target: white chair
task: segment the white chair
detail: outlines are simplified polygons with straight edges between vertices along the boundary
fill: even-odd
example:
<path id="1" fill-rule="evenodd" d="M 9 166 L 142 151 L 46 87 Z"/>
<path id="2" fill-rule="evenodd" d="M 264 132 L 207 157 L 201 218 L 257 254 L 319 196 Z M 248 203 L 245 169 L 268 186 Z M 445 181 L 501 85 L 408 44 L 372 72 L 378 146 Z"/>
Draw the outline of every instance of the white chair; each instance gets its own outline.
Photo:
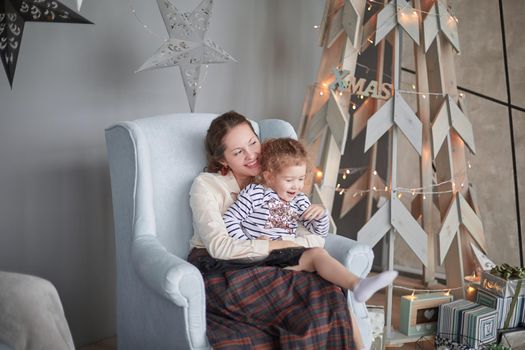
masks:
<path id="1" fill-rule="evenodd" d="M 117 336 L 119 349 L 210 349 L 206 336 L 205 295 L 203 280 L 199 271 L 186 261 L 189 248 L 189 241 L 193 234 L 192 219 L 189 203 L 189 189 L 194 178 L 205 167 L 204 137 L 211 121 L 216 115 L 199 113 L 166 115 L 119 123 L 107 129 L 106 134 L 112 190 L 117 258 Z M 326 241 L 326 249 L 356 275 L 365 277 L 371 269 L 373 258 L 372 249 L 342 236 L 330 235 Z M 253 124 L 262 139 L 270 137 L 297 137 L 290 123 L 270 118 Z M 370 324 L 365 304 L 355 302 L 350 292 L 348 303 L 356 316 L 364 343 L 369 347 L 371 342 Z"/>

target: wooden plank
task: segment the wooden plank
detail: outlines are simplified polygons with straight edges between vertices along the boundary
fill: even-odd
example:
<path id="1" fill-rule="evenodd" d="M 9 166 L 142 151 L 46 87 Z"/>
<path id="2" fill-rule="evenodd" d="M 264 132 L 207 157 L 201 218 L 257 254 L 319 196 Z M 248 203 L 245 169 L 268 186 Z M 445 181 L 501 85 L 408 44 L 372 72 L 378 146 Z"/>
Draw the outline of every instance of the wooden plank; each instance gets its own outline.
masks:
<path id="1" fill-rule="evenodd" d="M 377 23 L 377 19 L 378 15 L 377 13 L 373 15 L 372 15 L 368 21 L 364 24 L 362 31 L 361 43 L 360 48 L 360 52 L 364 52 L 368 47 L 370 45 L 374 42 L 374 38 L 375 30 Z"/>
<path id="2" fill-rule="evenodd" d="M 376 110 L 376 98 L 368 97 L 359 107 L 352 116 L 352 131 L 351 136 L 352 140 L 356 138 L 361 131 L 366 127 L 368 119 L 373 115 Z"/>
<path id="3" fill-rule="evenodd" d="M 331 47 L 336 40 L 346 31 L 343 25 L 343 7 L 338 8 L 332 15 L 330 22 L 330 27 L 327 34 L 327 40 L 326 47 Z"/>
<path id="4" fill-rule="evenodd" d="M 356 204 L 364 198 L 362 194 L 356 194 L 361 191 L 366 190 L 368 181 L 368 171 L 362 174 L 343 194 L 343 198 L 342 202 L 340 215 L 339 218 L 341 218 L 348 214 L 353 208 Z"/>
<path id="5" fill-rule="evenodd" d="M 455 19 L 448 11 L 445 5 L 439 0 L 438 5 L 439 23 L 440 29 L 447 39 L 457 52 L 460 52 L 460 47 L 458 33 L 457 23 Z"/>
<path id="6" fill-rule="evenodd" d="M 416 151 L 421 155 L 422 135 L 422 125 L 420 121 L 414 113 L 411 108 L 400 94 L 396 92 L 394 100 L 395 107 L 394 108 L 394 122 L 405 135 Z"/>
<path id="7" fill-rule="evenodd" d="M 320 187 L 322 196 L 324 200 L 325 206 L 331 213 L 332 210 L 335 193 L 335 189 L 337 180 L 337 175 L 339 172 L 339 168 L 341 155 L 339 151 L 339 148 L 332 134 L 327 132 L 321 162 L 323 171 L 325 175 L 322 180 L 321 186 Z M 327 174 L 333 175 L 335 176 L 326 176 Z"/>
<path id="8" fill-rule="evenodd" d="M 439 152 L 450 131 L 449 117 L 448 112 L 448 106 L 445 100 L 443 103 L 440 109 L 436 116 L 432 125 L 432 149 L 433 159 L 435 159 Z"/>
<path id="9" fill-rule="evenodd" d="M 463 196 L 464 195 L 458 194 L 459 202 L 459 210 L 461 214 L 461 222 L 466 228 L 474 239 L 485 252 L 487 248 L 486 241 L 484 235 L 483 225 L 480 219 Z"/>
<path id="10" fill-rule="evenodd" d="M 427 52 L 430 46 L 438 34 L 439 32 L 438 16 L 437 11 L 435 3 L 430 9 L 423 23 L 424 29 L 424 40 L 425 52 Z"/>
<path id="11" fill-rule="evenodd" d="M 420 226 L 400 200 L 393 196 L 391 199 L 392 210 L 391 215 L 391 221 L 392 225 L 411 249 L 425 266 L 428 264 L 427 255 L 427 235 Z"/>
<path id="12" fill-rule="evenodd" d="M 331 90 L 326 115 L 326 121 L 331 132 L 339 149 L 340 156 L 343 154 L 346 143 L 349 126 L 349 122 L 348 105 L 345 106 L 345 100 L 349 99 L 349 95 L 345 96 L 339 96 L 339 94 Z"/>
<path id="13" fill-rule="evenodd" d="M 393 125 L 393 120 L 394 100 L 395 99 L 391 98 L 368 120 L 367 125 L 365 141 L 365 145 L 364 152 L 365 152 L 374 144 L 378 141 L 380 137 L 390 129 Z"/>
<path id="14" fill-rule="evenodd" d="M 436 257 L 437 233 L 434 228 L 433 207 L 432 196 L 427 196 L 420 194 L 416 196 L 417 207 L 421 213 L 421 225 L 427 236 L 427 252 L 428 262 L 427 266 L 423 268 L 423 280 L 426 285 L 432 285 L 436 283 L 435 277 L 437 261 Z M 433 184 L 432 147 L 430 104 L 429 99 L 417 94 L 417 113 L 422 124 L 422 150 L 420 162 L 420 185 L 425 189 L 431 189 Z M 418 91 L 429 91 L 428 86 L 427 63 L 425 55 L 425 47 L 421 43 L 425 41 L 424 34 L 421 0 L 413 0 L 415 10 L 421 14 L 418 18 L 420 41 L 420 45 L 414 45 L 414 53 L 416 72 L 416 86 Z M 414 210 L 412 206 L 412 214 Z"/>
<path id="15" fill-rule="evenodd" d="M 325 47 L 323 50 L 320 63 L 319 68 L 317 75 L 316 80 L 319 84 L 328 86 L 333 79 L 334 81 L 333 68 L 338 66 L 341 62 L 344 55 L 347 39 L 346 35 L 339 35 L 330 47 Z"/>
<path id="16" fill-rule="evenodd" d="M 342 13 L 342 25 L 350 42 L 352 47 L 357 48 L 360 46 L 360 38 L 362 23 L 362 19 L 359 15 L 359 13 L 356 9 L 355 5 L 352 1 L 346 0 Z M 361 1 L 360 3 L 365 4 Z"/>
<path id="17" fill-rule="evenodd" d="M 383 8 L 378 14 L 377 18 L 377 22 L 375 28 L 375 37 L 374 42 L 376 45 L 382 40 L 394 29 L 397 24 L 396 8 L 395 3 L 391 2 L 386 5 Z"/>
<path id="18" fill-rule="evenodd" d="M 397 0 L 397 21 L 400 25 L 414 42 L 419 46 L 419 27 L 418 14 L 410 5 L 406 0 Z"/>
<path id="19" fill-rule="evenodd" d="M 358 232 L 357 237 L 358 242 L 366 244 L 372 247 L 374 247 L 388 231 L 392 228 L 391 221 L 391 202 L 387 201 L 371 218 Z"/>
<path id="20" fill-rule="evenodd" d="M 373 177 L 372 186 L 373 184 L 372 190 L 372 194 L 375 200 L 379 202 L 380 197 L 389 197 L 389 193 L 385 193 L 383 192 L 385 188 L 385 181 L 378 175 L 374 175 Z M 373 191 L 373 187 L 374 187 L 378 190 L 377 191 Z"/>
<path id="21" fill-rule="evenodd" d="M 306 131 L 305 140 L 307 145 L 311 144 L 320 136 L 322 132 L 327 126 L 326 118 L 327 108 L 327 104 L 325 104 L 318 112 L 313 115 L 308 122 Z"/>
<path id="22" fill-rule="evenodd" d="M 475 152 L 475 147 L 473 130 L 472 125 L 470 121 L 461 110 L 452 98 L 448 95 L 448 101 L 450 117 L 452 127 L 456 130 L 458 134 L 469 148 L 473 154 Z"/>
<path id="23" fill-rule="evenodd" d="M 440 264 L 444 264 L 443 263 L 453 241 L 455 236 L 458 232 L 460 223 L 458 213 L 458 205 L 455 196 L 450 203 L 449 207 L 445 216 L 439 235 Z"/>

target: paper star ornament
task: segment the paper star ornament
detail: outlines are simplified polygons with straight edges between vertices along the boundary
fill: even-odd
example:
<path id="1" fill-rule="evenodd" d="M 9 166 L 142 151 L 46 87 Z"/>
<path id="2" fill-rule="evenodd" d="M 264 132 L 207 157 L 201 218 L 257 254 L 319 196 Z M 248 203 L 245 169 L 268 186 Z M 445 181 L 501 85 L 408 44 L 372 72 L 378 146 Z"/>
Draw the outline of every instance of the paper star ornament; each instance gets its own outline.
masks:
<path id="1" fill-rule="evenodd" d="M 222 63 L 236 60 L 228 53 L 214 42 L 205 38 L 209 25 L 209 19 L 211 15 L 213 0 L 204 0 L 190 13 L 180 12 L 169 0 L 157 0 L 158 5 L 169 35 L 169 39 L 165 41 L 155 54 L 151 57 L 140 67 L 138 71 L 175 66 L 179 66 L 191 111 L 193 112 L 198 91 L 201 69 L 201 64 Z"/>
<path id="2" fill-rule="evenodd" d="M 77 23 L 92 23 L 56 0 L 0 0 L 0 56 L 11 87 L 12 87 L 18 57 L 25 23 L 29 21 L 36 22 L 54 22 Z"/>

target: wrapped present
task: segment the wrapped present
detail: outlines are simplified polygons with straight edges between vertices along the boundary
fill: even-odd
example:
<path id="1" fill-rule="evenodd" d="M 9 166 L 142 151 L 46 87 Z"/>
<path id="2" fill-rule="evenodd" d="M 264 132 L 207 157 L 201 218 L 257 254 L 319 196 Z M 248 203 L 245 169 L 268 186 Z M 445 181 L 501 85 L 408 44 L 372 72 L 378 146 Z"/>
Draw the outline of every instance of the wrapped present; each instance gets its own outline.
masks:
<path id="1" fill-rule="evenodd" d="M 478 304 L 464 299 L 460 299 L 452 302 L 440 305 L 439 308 L 437 328 L 437 335 L 447 339 L 453 342 L 460 342 L 460 338 L 462 327 L 463 318 L 462 315 L 464 311 L 475 308 Z"/>
<path id="2" fill-rule="evenodd" d="M 400 315 L 399 330 L 403 333 L 410 336 L 435 334 L 437 322 L 438 319 L 439 305 L 453 301 L 453 296 L 449 293 L 438 292 L 434 293 L 401 296 L 400 309 Z"/>
<path id="3" fill-rule="evenodd" d="M 466 310 L 462 313 L 461 336 L 461 343 L 477 348 L 482 345 L 492 343 L 497 340 L 498 320 L 497 315 L 497 311 L 486 306 L 480 305 L 475 306 L 477 307 Z"/>
<path id="4" fill-rule="evenodd" d="M 517 294 L 520 296 L 525 296 L 525 288 L 522 288 L 522 282 L 525 277 L 525 269 L 518 267 L 512 267 L 506 263 L 495 267 L 488 271 L 483 271 L 481 277 L 481 287 L 486 290 L 500 297 L 511 297 Z"/>
<path id="5" fill-rule="evenodd" d="M 479 289 L 477 295 L 476 302 L 481 305 L 487 306 L 496 310 L 498 314 L 498 329 L 502 329 L 515 328 L 521 323 L 525 321 L 525 296 L 517 296 L 513 307 L 512 301 L 514 297 L 506 297 L 508 298 L 501 297 L 483 289 Z"/>

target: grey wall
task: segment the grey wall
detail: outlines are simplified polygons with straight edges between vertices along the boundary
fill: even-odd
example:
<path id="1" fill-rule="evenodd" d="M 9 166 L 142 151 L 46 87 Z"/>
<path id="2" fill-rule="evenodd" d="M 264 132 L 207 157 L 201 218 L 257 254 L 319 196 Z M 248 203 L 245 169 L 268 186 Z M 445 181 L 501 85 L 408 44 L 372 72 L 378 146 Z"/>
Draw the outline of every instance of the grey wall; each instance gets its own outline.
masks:
<path id="1" fill-rule="evenodd" d="M 103 129 L 116 122 L 160 114 L 189 111 L 178 67 L 134 74 L 135 70 L 156 51 L 166 34 L 155 0 L 85 0 L 80 13 L 96 25 L 26 23 L 13 89 L 2 71 L 0 78 L 0 269 L 32 274 L 49 279 L 57 287 L 77 346 L 115 334 L 115 264 L 110 189 Z M 254 119 L 277 116 L 298 125 L 306 86 L 314 81 L 321 52 L 314 24 L 320 23 L 324 0 L 220 0 L 215 2 L 208 36 L 235 57 L 240 63 L 210 65 L 195 111 L 220 113 L 234 108 Z M 140 19 L 162 38 L 149 34 L 129 11 L 129 2 L 133 3 Z M 176 1 L 183 10 L 191 10 L 199 0 Z M 63 0 L 64 4 L 74 7 L 74 0 Z"/>

